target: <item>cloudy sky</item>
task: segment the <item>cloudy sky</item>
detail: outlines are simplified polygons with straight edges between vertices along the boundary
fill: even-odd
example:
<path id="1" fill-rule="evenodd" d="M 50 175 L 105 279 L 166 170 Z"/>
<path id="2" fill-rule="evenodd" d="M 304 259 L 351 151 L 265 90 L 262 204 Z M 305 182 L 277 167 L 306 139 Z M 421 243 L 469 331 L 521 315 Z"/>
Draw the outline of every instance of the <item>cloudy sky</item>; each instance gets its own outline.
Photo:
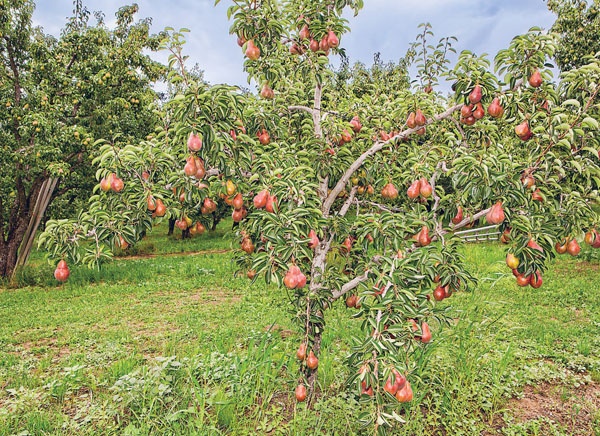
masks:
<path id="1" fill-rule="evenodd" d="M 500 49 L 505 48 L 513 37 L 535 26 L 549 28 L 554 20 L 554 15 L 547 11 L 545 0 L 365 0 L 365 6 L 357 17 L 349 17 L 352 32 L 344 36 L 341 42 L 352 62 L 360 61 L 370 65 L 374 53 L 380 52 L 383 61 L 396 61 L 403 56 L 419 30 L 416 26 L 427 21 L 432 24 L 436 40 L 445 36 L 456 36 L 458 41 L 454 46 L 459 51 L 466 49 L 476 52 L 494 54 Z M 247 86 L 246 77 L 242 69 L 243 56 L 233 36 L 229 34 L 229 23 L 226 16 L 226 9 L 231 2 L 224 0 L 215 8 L 213 0 L 136 0 L 139 7 L 139 17 L 152 17 L 154 32 L 169 26 L 177 29 L 185 27 L 191 30 L 187 38 L 186 50 L 190 57 L 190 66 L 197 62 L 210 83 L 226 83 Z M 46 33 L 57 35 L 73 9 L 72 0 L 36 0 L 35 23 L 42 26 Z M 92 11 L 104 11 L 108 24 L 114 18 L 114 14 L 121 5 L 131 3 L 135 0 L 84 0 L 84 4 Z"/>

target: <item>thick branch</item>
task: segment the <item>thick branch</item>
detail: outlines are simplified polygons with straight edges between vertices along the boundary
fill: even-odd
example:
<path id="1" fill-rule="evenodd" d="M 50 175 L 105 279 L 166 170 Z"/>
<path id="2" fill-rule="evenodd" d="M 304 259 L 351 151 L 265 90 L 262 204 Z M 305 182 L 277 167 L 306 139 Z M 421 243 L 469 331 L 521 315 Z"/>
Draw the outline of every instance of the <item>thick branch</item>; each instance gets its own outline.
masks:
<path id="1" fill-rule="evenodd" d="M 466 226 L 467 225 L 486 215 L 491 209 L 491 207 L 490 207 L 479 212 L 472 216 L 465 218 L 457 224 L 456 225 L 450 224 L 450 227 L 452 231 L 454 231 Z M 448 232 L 443 232 L 446 233 Z"/>
<path id="2" fill-rule="evenodd" d="M 421 127 L 417 127 L 405 130 L 392 137 L 386 141 L 378 141 L 374 143 L 372 147 L 359 156 L 349 167 L 325 200 L 323 207 L 323 214 L 325 217 L 329 216 L 331 207 L 337 196 L 344 188 L 352 176 L 363 164 L 367 159 L 374 155 L 382 149 L 388 144 L 397 140 L 406 138 L 416 131 L 421 129 Z M 461 109 L 464 104 L 458 104 L 448 109 L 440 114 L 436 114 L 427 121 L 426 125 L 449 118 L 454 112 Z"/>
<path id="3" fill-rule="evenodd" d="M 314 108 L 312 111 L 312 115 L 314 126 L 314 133 L 317 138 L 322 138 L 321 116 L 320 112 L 321 110 L 322 88 L 321 84 L 317 83 L 315 87 L 314 100 Z"/>
<path id="4" fill-rule="evenodd" d="M 11 69 L 13 73 L 14 81 L 13 85 L 14 87 L 14 92 L 15 102 L 17 106 L 20 102 L 21 96 L 21 92 L 20 79 L 18 67 L 15 60 L 15 56 L 14 50 L 10 42 L 9 38 L 5 36 L 4 38 L 6 42 L 6 47 L 8 54 Z"/>
<path id="5" fill-rule="evenodd" d="M 298 105 L 294 105 L 296 106 L 290 106 L 289 105 L 288 110 L 293 111 L 305 111 L 309 113 L 310 115 L 314 117 L 315 110 L 312 109 L 306 106 Z"/>
<path id="6" fill-rule="evenodd" d="M 351 291 L 358 287 L 362 283 L 368 280 L 369 270 L 367 270 L 361 275 L 354 278 L 348 282 L 344 284 L 340 290 L 333 292 L 330 298 L 331 302 L 335 301 L 350 291 Z"/>

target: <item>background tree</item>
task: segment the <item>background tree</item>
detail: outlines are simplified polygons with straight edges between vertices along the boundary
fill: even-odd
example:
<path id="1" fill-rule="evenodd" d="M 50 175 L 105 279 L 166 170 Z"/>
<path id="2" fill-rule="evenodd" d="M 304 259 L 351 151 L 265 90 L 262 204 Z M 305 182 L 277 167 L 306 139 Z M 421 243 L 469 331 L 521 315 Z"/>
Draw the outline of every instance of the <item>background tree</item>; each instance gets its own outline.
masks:
<path id="1" fill-rule="evenodd" d="M 160 122 L 153 134 L 140 143 L 98 140 L 99 154 L 94 163 L 97 167 L 96 175 L 99 180 L 85 210 L 75 219 L 50 220 L 39 241 L 56 257 L 95 266 L 111 258 L 116 249 L 123 249 L 136 242 L 155 225 L 166 219 L 170 221 L 187 237 L 212 229 L 229 210 L 239 189 L 230 181 L 226 182 L 233 171 L 239 179 L 241 167 L 238 163 L 247 159 L 247 150 L 241 155 L 241 144 L 249 140 L 241 120 L 246 97 L 231 86 L 210 86 L 202 80 L 202 76 L 186 69 L 182 48 L 185 30 L 178 32 L 168 29 L 159 47 L 170 52 L 166 76 L 170 84 L 169 93 L 172 97 L 156 109 Z M 121 182 L 118 190 L 112 182 L 116 179 Z"/>
<path id="2" fill-rule="evenodd" d="M 590 2 L 583 0 L 547 0 L 548 9 L 557 15 L 556 21 L 550 30 L 559 35 L 559 42 L 554 57 L 560 69 L 564 71 L 585 65 L 589 56 L 593 56 L 600 51 L 600 42 L 597 37 L 600 32 L 600 3 L 596 0 Z"/>
<path id="3" fill-rule="evenodd" d="M 25 263 L 37 228 L 49 204 L 76 189 L 89 189 L 91 176 L 91 159 L 96 155 L 95 138 L 102 137 L 114 138 L 114 142 L 140 140 L 154 129 L 155 118 L 145 106 L 155 98 L 149 84 L 161 76 L 163 67 L 150 59 L 143 51 L 157 49 L 159 38 L 149 34 L 150 20 L 133 21 L 138 6 L 124 6 L 117 12 L 115 29 L 108 30 L 101 15 L 97 15 L 98 23 L 94 26 L 89 25 L 89 13 L 79 0 L 75 2 L 74 14 L 58 38 L 42 34 L 41 29 L 32 27 L 33 0 L 18 0 L 0 8 L 0 48 L 2 67 L 0 94 L 3 109 L 1 113 L 2 171 L 0 177 L 0 277 L 10 277 L 17 266 Z"/>

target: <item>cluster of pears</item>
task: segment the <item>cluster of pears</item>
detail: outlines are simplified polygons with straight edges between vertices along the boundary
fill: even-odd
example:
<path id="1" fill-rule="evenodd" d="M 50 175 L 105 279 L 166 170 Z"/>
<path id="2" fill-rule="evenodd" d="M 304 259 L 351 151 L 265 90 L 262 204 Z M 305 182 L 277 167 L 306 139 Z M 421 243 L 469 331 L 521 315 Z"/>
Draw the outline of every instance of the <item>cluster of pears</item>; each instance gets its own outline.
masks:
<path id="1" fill-rule="evenodd" d="M 426 131 L 425 125 L 427 124 L 427 120 L 425 116 L 421 110 L 417 108 L 415 112 L 410 112 L 407 118 L 406 125 L 411 129 L 420 128 L 415 132 L 419 135 L 425 135 Z"/>
<path id="2" fill-rule="evenodd" d="M 386 381 L 383 389 L 400 403 L 410 402 L 413 398 L 413 393 L 411 385 L 406 376 L 400 373 L 395 367 L 390 370 L 390 376 Z M 372 397 L 374 394 L 373 387 L 368 385 L 366 379 L 361 382 L 361 395 L 366 395 Z M 359 374 L 365 374 L 369 371 L 366 365 L 359 369 Z"/>
<path id="3" fill-rule="evenodd" d="M 112 191 L 117 193 L 122 191 L 124 188 L 124 181 L 119 177 L 118 177 L 116 173 L 110 173 L 107 177 L 103 177 L 100 182 L 100 187 L 103 192 L 107 192 L 112 190 Z"/>
<path id="4" fill-rule="evenodd" d="M 320 39 L 315 39 L 315 37 L 312 33 L 305 17 L 300 16 L 298 21 L 305 21 L 305 24 L 300 28 L 297 40 L 293 42 L 289 49 L 291 54 L 297 55 L 301 55 L 305 53 L 307 49 L 314 53 L 321 52 L 326 56 L 330 54 L 330 49 L 334 49 L 338 47 L 340 42 L 338 37 L 334 31 L 330 29 L 327 30 Z"/>
<path id="5" fill-rule="evenodd" d="M 461 122 L 469 126 L 474 125 L 476 121 L 484 118 L 486 112 L 481 101 L 483 96 L 481 85 L 476 84 L 468 97 L 469 103 L 464 105 L 461 109 Z M 488 107 L 487 111 L 490 116 L 494 118 L 499 118 L 503 116 L 504 110 L 500 103 L 499 97 L 495 97 Z"/>
<path id="6" fill-rule="evenodd" d="M 254 196 L 253 201 L 254 207 L 257 209 L 264 209 L 270 213 L 274 213 L 277 206 L 277 196 L 271 196 L 269 191 L 267 189 L 263 189 L 258 193 Z"/>
<path id="7" fill-rule="evenodd" d="M 304 341 L 299 347 L 296 354 L 297 359 L 309 369 L 312 371 L 316 370 L 318 366 L 318 359 L 311 349 L 307 354 L 307 345 Z M 307 394 L 306 386 L 302 383 L 299 383 L 295 391 L 296 400 L 299 402 L 305 401 Z"/>
<path id="8" fill-rule="evenodd" d="M 415 199 L 420 196 L 425 199 L 431 197 L 433 190 L 432 186 L 426 178 L 422 177 L 420 179 L 413 181 L 407 190 L 407 196 L 411 199 Z"/>
<path id="9" fill-rule="evenodd" d="M 518 269 L 521 261 L 512 253 L 508 253 L 506 259 L 507 266 L 511 269 L 514 276 L 515 276 L 517 285 L 523 287 L 530 285 L 531 287 L 536 289 L 542 287 L 543 281 L 541 271 L 537 270 L 528 275 L 526 275 Z M 536 250 L 542 253 L 544 252 L 543 248 L 532 238 L 527 242 L 527 247 L 533 250 Z"/>
<path id="10" fill-rule="evenodd" d="M 227 180 L 225 184 L 225 193 L 222 193 L 221 196 L 227 204 L 233 207 L 232 218 L 234 222 L 239 223 L 246 217 L 248 213 L 247 209 L 244 204 L 243 195 L 239 192 L 237 192 L 237 188 L 235 184 L 232 180 Z"/>
<path id="11" fill-rule="evenodd" d="M 195 154 L 201 150 L 202 146 L 202 141 L 200 137 L 192 132 L 189 136 L 187 142 L 187 147 L 191 154 L 187 159 L 184 168 L 184 173 L 189 177 L 194 177 L 199 180 L 203 179 L 206 173 L 205 168 L 204 161 L 200 157 Z"/>

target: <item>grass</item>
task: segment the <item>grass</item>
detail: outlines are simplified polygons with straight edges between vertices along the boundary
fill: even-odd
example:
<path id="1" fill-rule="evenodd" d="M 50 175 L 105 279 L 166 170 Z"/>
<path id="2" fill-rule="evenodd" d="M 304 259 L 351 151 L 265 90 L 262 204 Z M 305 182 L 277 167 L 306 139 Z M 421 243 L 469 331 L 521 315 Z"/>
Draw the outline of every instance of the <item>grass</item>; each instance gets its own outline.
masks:
<path id="1" fill-rule="evenodd" d="M 67 284 L 57 285 L 41 253 L 34 253 L 31 266 L 20 275 L 21 289 L 0 289 L 0 435 L 21 434 L 147 434 L 254 435 L 359 434 L 363 431 L 354 419 L 365 407 L 343 386 L 348 374 L 343 362 L 359 325 L 340 304 L 330 311 L 319 367 L 321 395 L 312 412 L 292 401 L 297 367 L 294 357 L 299 335 L 288 319 L 286 291 L 233 275 L 227 221 L 215 232 L 184 242 L 166 237 L 162 227 L 136 248 L 136 257 L 122 257 L 98 271 L 75 267 Z M 600 435 L 600 286 L 599 263 L 560 258 L 544 276 L 544 286 L 537 290 L 517 287 L 503 262 L 503 248 L 494 244 L 467 245 L 464 252 L 481 285 L 472 293 L 457 294 L 450 299 L 456 326 L 441 330 L 436 325 L 428 363 L 414 378 L 415 402 L 397 410 L 408 422 L 394 431 L 400 435 L 536 435 Z"/>

